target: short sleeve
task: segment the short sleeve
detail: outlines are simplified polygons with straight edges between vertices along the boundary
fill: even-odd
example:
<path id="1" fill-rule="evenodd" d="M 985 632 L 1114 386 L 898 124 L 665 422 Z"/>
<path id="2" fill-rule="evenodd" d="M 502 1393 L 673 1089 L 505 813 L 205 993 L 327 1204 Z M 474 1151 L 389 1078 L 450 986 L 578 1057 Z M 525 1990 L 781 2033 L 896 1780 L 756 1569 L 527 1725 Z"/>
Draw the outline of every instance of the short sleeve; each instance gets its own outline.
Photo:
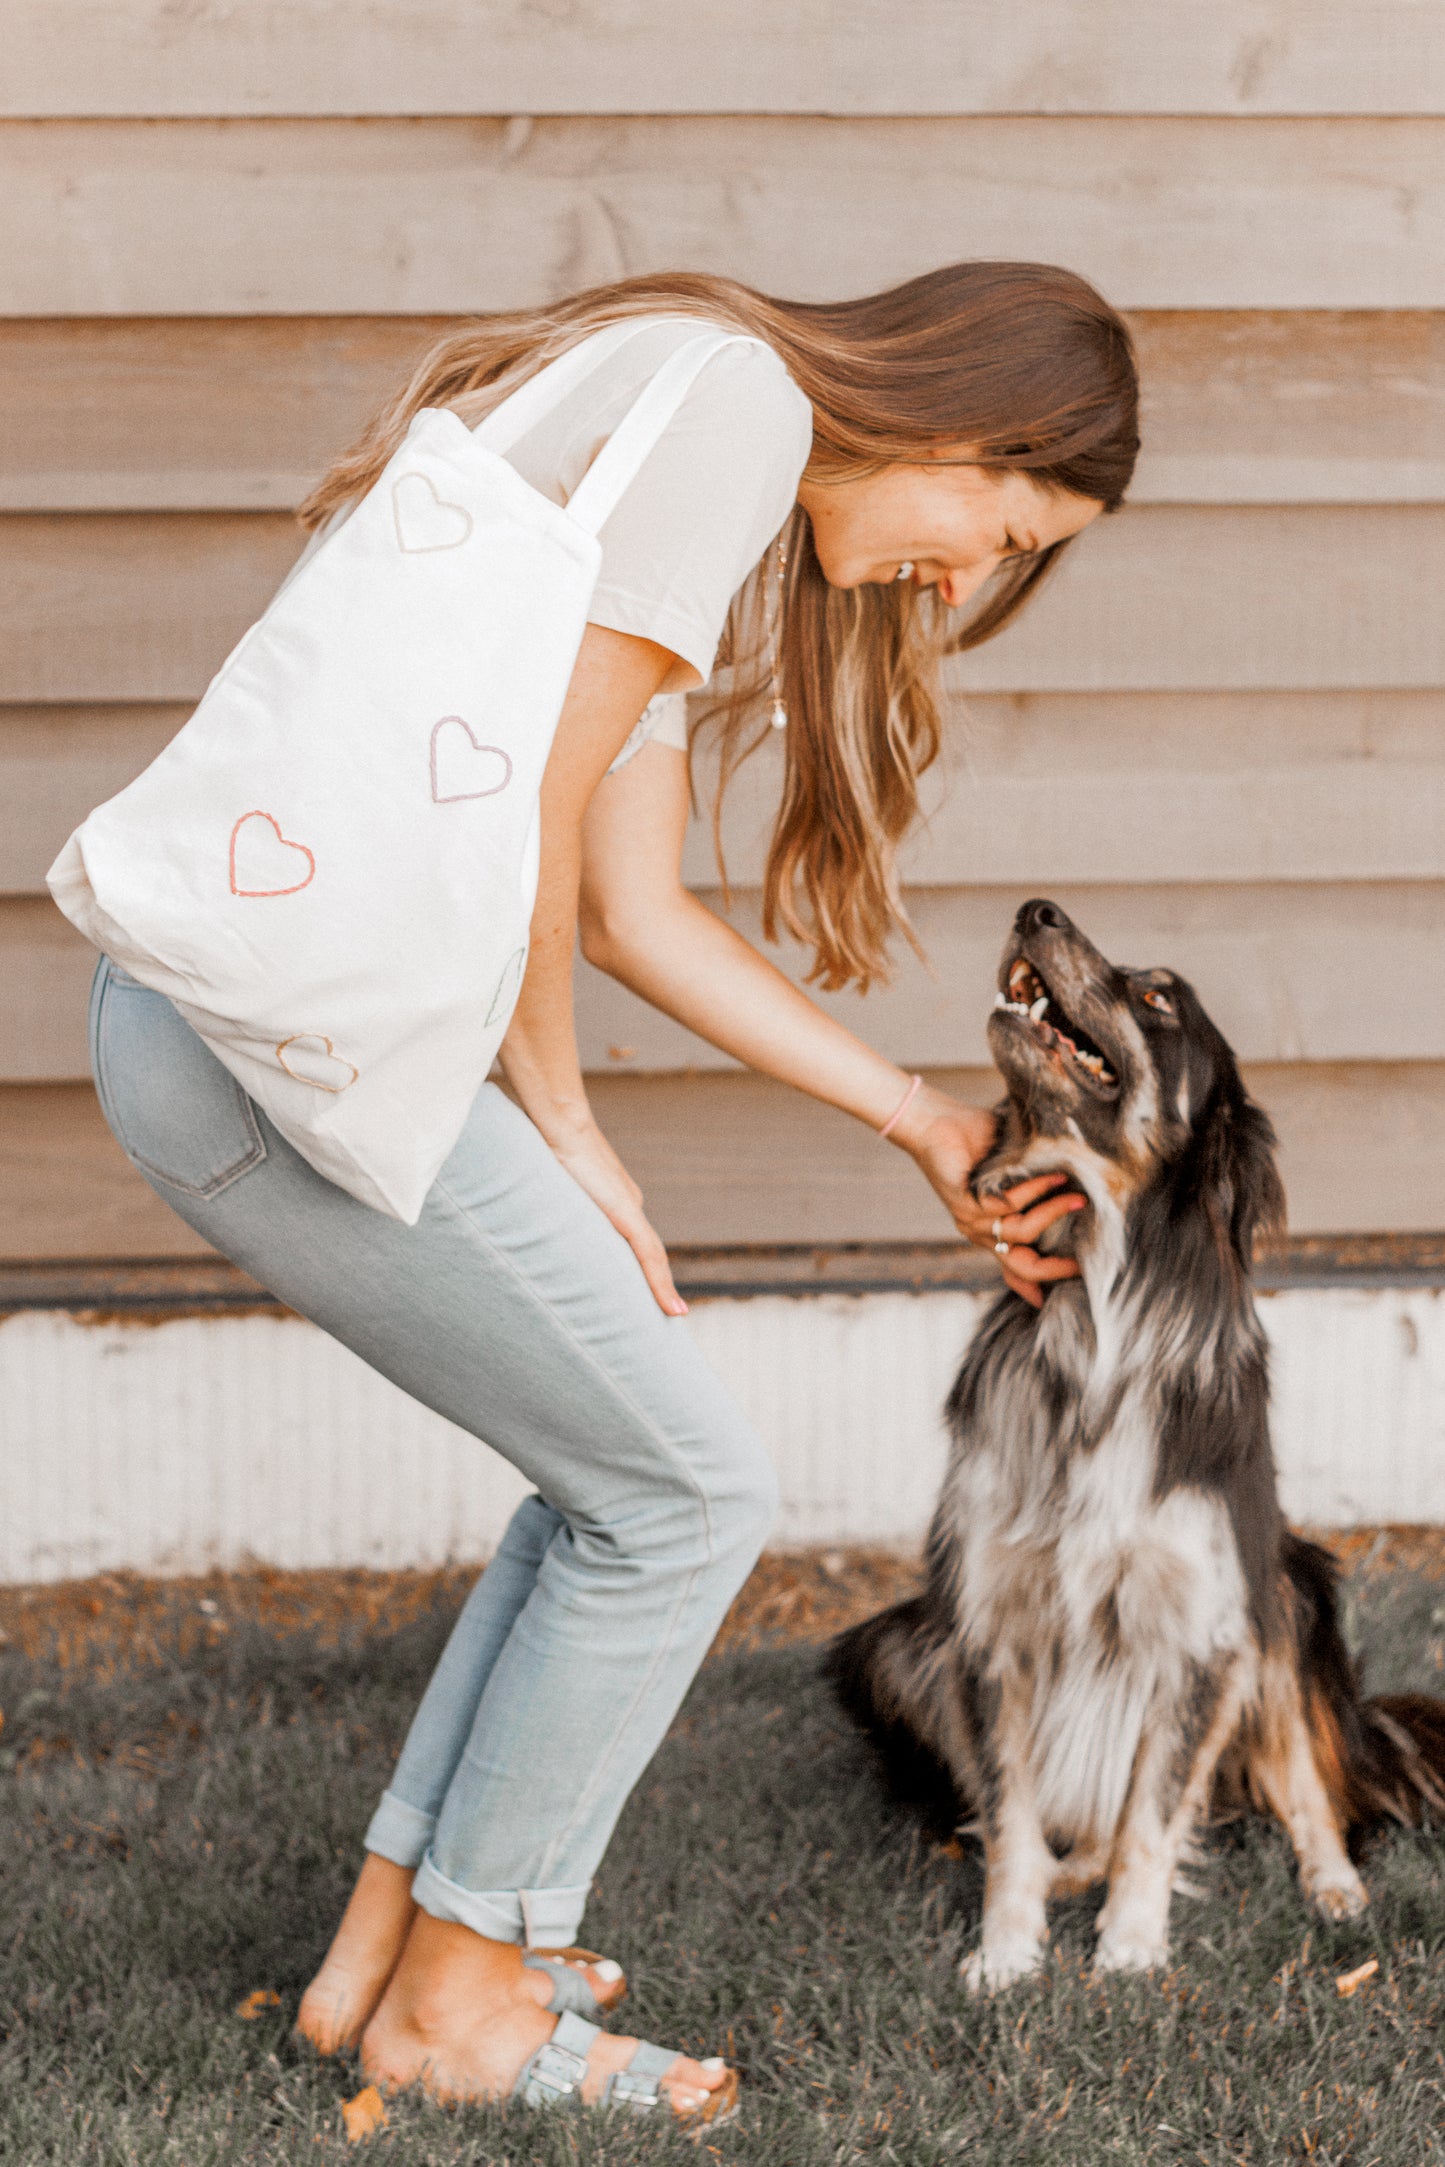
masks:
<path id="1" fill-rule="evenodd" d="M 812 443 L 812 408 L 774 350 L 758 339 L 723 346 L 708 362 L 601 531 L 602 565 L 588 614 L 591 622 L 662 645 L 679 658 L 661 689 L 664 694 L 685 693 L 708 678 L 732 598 L 790 514 Z M 510 462 L 540 491 L 563 503 L 647 380 L 678 346 L 711 326 L 673 317 L 651 321 L 507 453 Z"/>
<path id="2" fill-rule="evenodd" d="M 664 680 L 664 693 L 683 691 L 707 680 L 732 599 L 792 510 L 812 439 L 812 408 L 771 349 L 754 342 L 724 349 L 712 359 L 601 532 L 603 564 L 589 612 L 590 621 L 655 641 L 677 654 L 683 667 Z"/>

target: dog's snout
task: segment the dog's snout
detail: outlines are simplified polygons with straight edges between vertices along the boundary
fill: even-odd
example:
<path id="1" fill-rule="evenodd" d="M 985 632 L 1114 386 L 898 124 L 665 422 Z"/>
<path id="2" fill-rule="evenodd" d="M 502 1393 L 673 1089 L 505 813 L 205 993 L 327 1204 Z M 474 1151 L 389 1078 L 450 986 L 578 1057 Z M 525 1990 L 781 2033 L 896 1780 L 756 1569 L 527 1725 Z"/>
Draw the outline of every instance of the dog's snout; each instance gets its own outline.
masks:
<path id="1" fill-rule="evenodd" d="M 1048 899 L 1034 898 L 1024 904 L 1018 911 L 1015 923 L 1018 934 L 1023 938 L 1043 929 L 1069 930 L 1072 922 L 1057 905 Z"/>

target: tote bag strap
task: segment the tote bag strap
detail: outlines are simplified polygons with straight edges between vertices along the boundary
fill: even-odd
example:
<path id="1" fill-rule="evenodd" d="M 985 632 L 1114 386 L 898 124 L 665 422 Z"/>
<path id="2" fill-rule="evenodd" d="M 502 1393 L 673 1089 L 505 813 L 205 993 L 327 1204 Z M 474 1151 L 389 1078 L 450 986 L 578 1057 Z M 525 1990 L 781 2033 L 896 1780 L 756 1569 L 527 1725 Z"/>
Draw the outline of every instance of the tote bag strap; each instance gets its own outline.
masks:
<path id="1" fill-rule="evenodd" d="M 472 433 L 478 443 L 499 454 L 504 454 L 575 388 L 623 346 L 643 330 L 655 327 L 659 319 L 654 316 L 623 319 L 585 338 L 526 381 L 479 423 Z"/>
<path id="2" fill-rule="evenodd" d="M 677 349 L 651 377 L 603 447 L 567 503 L 568 514 L 587 532 L 597 534 L 674 416 L 706 363 L 727 344 L 751 342 L 746 334 L 706 330 Z M 475 428 L 474 438 L 489 450 L 503 454 L 634 336 L 660 322 L 656 316 L 631 319 L 609 326 L 576 345 L 521 386 Z"/>
<path id="3" fill-rule="evenodd" d="M 691 340 L 675 351 L 648 382 L 611 435 L 568 500 L 567 512 L 588 534 L 597 534 L 677 411 L 703 368 L 722 348 L 735 343 L 762 343 L 736 333 L 710 332 Z"/>

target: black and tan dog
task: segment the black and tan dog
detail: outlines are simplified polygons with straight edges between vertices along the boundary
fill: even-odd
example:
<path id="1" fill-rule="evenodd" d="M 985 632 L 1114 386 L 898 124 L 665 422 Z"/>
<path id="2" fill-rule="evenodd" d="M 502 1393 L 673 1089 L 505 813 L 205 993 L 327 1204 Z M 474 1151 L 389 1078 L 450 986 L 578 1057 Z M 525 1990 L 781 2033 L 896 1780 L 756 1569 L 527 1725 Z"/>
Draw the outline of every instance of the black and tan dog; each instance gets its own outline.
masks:
<path id="1" fill-rule="evenodd" d="M 980 1826 L 987 1862 L 981 1947 L 966 1969 L 970 1985 L 1002 1987 L 1039 1965 L 1049 1898 L 1107 1880 L 1095 1961 L 1102 1970 L 1148 1969 L 1166 1957 L 1170 1895 L 1188 1838 L 1214 1795 L 1275 1813 L 1290 1833 L 1307 1897 L 1332 1919 L 1357 1914 L 1368 1898 L 1347 1846 L 1353 1832 L 1383 1814 L 1415 1822 L 1426 1805 L 1445 1815 L 1445 1704 L 1413 1695 L 1363 1702 L 1336 1623 L 1333 1561 L 1282 1526 L 1269 1433 L 1266 1347 L 1249 1288 L 1254 1242 L 1283 1218 L 1271 1125 L 1244 1090 L 1233 1055 L 1189 986 L 1168 972 L 1112 966 L 1053 903 L 1035 900 L 1021 909 L 1005 952 L 989 1039 L 1009 1092 L 996 1150 L 974 1179 L 984 1198 L 1042 1171 L 1064 1169 L 1091 1207 L 1059 1222 L 1042 1244 L 1075 1254 L 1082 1277 L 1056 1285 L 1040 1312 L 1004 1293 L 983 1318 L 948 1403 L 953 1449 L 927 1547 L 927 1592 L 870 1620 L 835 1643 L 830 1667 L 847 1703 L 875 1736 L 901 1789 L 924 1777 L 947 1786 L 955 1815 Z"/>

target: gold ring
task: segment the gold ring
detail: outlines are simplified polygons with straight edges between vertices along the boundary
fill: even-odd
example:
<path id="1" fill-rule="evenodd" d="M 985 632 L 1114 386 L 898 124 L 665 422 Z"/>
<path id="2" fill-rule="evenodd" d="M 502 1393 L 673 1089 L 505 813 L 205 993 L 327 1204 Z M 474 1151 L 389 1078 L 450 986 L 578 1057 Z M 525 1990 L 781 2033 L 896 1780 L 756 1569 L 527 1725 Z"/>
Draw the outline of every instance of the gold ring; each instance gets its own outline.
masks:
<path id="1" fill-rule="evenodd" d="M 994 1243 L 994 1252 L 1001 1257 L 1006 1257 L 1010 1252 L 1011 1245 L 1006 1240 L 998 1239 Z"/>

